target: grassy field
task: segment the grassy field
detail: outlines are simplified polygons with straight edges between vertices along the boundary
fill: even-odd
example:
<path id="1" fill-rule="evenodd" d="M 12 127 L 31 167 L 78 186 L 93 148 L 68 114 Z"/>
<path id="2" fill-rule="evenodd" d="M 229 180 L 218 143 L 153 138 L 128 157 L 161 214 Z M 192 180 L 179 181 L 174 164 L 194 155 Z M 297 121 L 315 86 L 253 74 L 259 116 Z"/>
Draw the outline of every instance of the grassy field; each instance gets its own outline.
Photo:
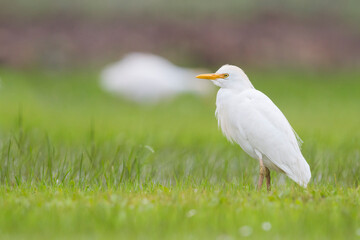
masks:
<path id="1" fill-rule="evenodd" d="M 203 99 L 188 95 L 154 106 L 138 106 L 102 92 L 98 85 L 97 71 L 53 72 L 0 70 L 0 235 L 1 239 L 28 238 L 38 238 L 96 239 L 120 237 L 124 239 L 235 239 L 240 238 L 265 239 L 345 239 L 360 238 L 360 80 L 360 72 L 341 72 L 317 73 L 296 72 L 280 73 L 276 71 L 261 72 L 249 71 L 248 75 L 256 87 L 267 94 L 283 111 L 304 141 L 303 152 L 312 169 L 312 180 L 307 189 L 303 189 L 284 176 L 273 173 L 273 189 L 271 193 L 256 191 L 255 184 L 258 177 L 258 163 L 243 153 L 239 146 L 229 144 L 219 130 L 214 116 L 215 104 L 215 91 L 212 97 Z"/>

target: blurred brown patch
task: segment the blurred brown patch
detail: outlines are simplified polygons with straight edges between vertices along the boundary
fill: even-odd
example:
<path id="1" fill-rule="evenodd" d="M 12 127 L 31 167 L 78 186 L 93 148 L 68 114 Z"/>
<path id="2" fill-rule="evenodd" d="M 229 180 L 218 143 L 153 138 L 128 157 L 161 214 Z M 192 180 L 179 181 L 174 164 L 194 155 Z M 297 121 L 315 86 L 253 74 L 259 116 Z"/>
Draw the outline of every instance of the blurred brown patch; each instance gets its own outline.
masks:
<path id="1" fill-rule="evenodd" d="M 249 19 L 240 21 L 221 20 L 221 19 L 191 22 L 185 21 L 155 21 L 125 20 L 119 19 L 103 21 L 88 20 L 63 17 L 49 17 L 26 22 L 6 19 L 0 19 L 0 64 L 18 67 L 30 66 L 61 67 L 86 66 L 99 66 L 107 62 L 119 59 L 123 54 L 133 51 L 144 51 L 159 54 L 172 60 L 197 65 L 220 65 L 226 63 L 257 66 L 330 67 L 336 66 L 343 67 L 358 67 L 360 63 L 360 31 L 330 18 L 319 17 L 306 20 L 301 20 L 281 14 L 260 14 Z"/>

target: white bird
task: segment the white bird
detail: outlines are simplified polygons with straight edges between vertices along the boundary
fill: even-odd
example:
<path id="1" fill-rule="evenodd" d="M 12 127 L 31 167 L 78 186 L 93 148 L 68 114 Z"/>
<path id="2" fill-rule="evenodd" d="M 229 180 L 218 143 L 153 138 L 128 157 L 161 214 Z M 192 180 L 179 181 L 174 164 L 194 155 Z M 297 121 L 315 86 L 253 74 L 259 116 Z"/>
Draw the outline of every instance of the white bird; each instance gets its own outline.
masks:
<path id="1" fill-rule="evenodd" d="M 271 190 L 270 173 L 269 169 L 284 173 L 294 181 L 303 187 L 306 187 L 311 177 L 310 167 L 301 153 L 300 147 L 302 142 L 291 126 L 286 118 L 276 105 L 263 93 L 255 89 L 246 74 L 238 67 L 230 65 L 224 65 L 215 74 L 202 74 L 197 76 L 197 78 L 210 80 L 220 88 L 217 94 L 216 103 L 216 116 L 218 120 L 218 124 L 222 131 L 229 141 L 235 142 L 248 154 L 253 158 L 258 160 L 260 165 L 260 174 L 258 184 L 258 189 L 262 188 L 261 187 L 265 176 L 266 177 L 267 189 Z"/>
<path id="2" fill-rule="evenodd" d="M 200 73 L 194 70 L 178 67 L 162 57 L 146 53 L 131 53 L 127 55 L 120 61 L 104 69 L 101 74 L 101 83 L 104 89 L 113 93 L 119 94 L 129 100 L 141 103 L 155 103 L 161 100 L 169 98 L 181 93 L 188 92 L 200 95 L 206 95 L 213 89 L 211 85 L 200 80 L 194 83 L 193 80 L 193 76 Z"/>

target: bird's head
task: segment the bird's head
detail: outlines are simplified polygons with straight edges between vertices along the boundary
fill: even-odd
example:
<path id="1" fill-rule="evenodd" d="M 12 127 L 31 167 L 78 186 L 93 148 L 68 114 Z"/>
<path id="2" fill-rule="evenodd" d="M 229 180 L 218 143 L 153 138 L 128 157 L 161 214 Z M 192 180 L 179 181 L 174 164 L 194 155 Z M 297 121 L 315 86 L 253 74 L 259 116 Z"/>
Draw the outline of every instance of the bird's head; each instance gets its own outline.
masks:
<path id="1" fill-rule="evenodd" d="M 212 80 L 213 83 L 218 86 L 222 88 L 227 88 L 238 89 L 240 90 L 250 88 L 254 88 L 247 76 L 243 71 L 243 70 L 236 66 L 232 65 L 223 65 L 220 69 L 216 71 L 216 73 L 205 74 L 201 74 L 195 77 L 202 79 Z"/>

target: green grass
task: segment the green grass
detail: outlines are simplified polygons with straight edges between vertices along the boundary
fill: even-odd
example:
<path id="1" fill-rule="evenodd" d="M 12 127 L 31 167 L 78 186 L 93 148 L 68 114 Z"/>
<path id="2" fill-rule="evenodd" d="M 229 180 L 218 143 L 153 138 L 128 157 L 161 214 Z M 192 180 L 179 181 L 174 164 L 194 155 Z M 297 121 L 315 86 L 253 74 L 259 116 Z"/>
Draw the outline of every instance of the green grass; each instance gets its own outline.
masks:
<path id="1" fill-rule="evenodd" d="M 255 186 L 258 175 L 258 163 L 243 153 L 238 146 L 229 144 L 219 130 L 214 116 L 215 104 L 215 95 L 205 99 L 187 95 L 156 106 L 139 106 L 106 94 L 98 87 L 96 71 L 61 72 L 19 71 L 0 69 L 1 86 L 0 93 L 0 238 L 44 238 L 89 238 L 98 239 L 119 237 L 125 239 L 234 239 L 246 237 L 257 239 L 343 239 L 360 238 L 360 190 L 359 186 L 360 160 L 360 72 L 311 73 L 291 72 L 249 72 L 249 76 L 256 87 L 266 93 L 283 111 L 304 141 L 303 152 L 311 167 L 313 177 L 308 189 L 303 189 L 282 175 L 272 173 L 273 189 L 270 194 L 265 191 L 257 192 Z M 265 231 L 261 226 L 268 227 L 270 222 L 272 228 Z"/>

